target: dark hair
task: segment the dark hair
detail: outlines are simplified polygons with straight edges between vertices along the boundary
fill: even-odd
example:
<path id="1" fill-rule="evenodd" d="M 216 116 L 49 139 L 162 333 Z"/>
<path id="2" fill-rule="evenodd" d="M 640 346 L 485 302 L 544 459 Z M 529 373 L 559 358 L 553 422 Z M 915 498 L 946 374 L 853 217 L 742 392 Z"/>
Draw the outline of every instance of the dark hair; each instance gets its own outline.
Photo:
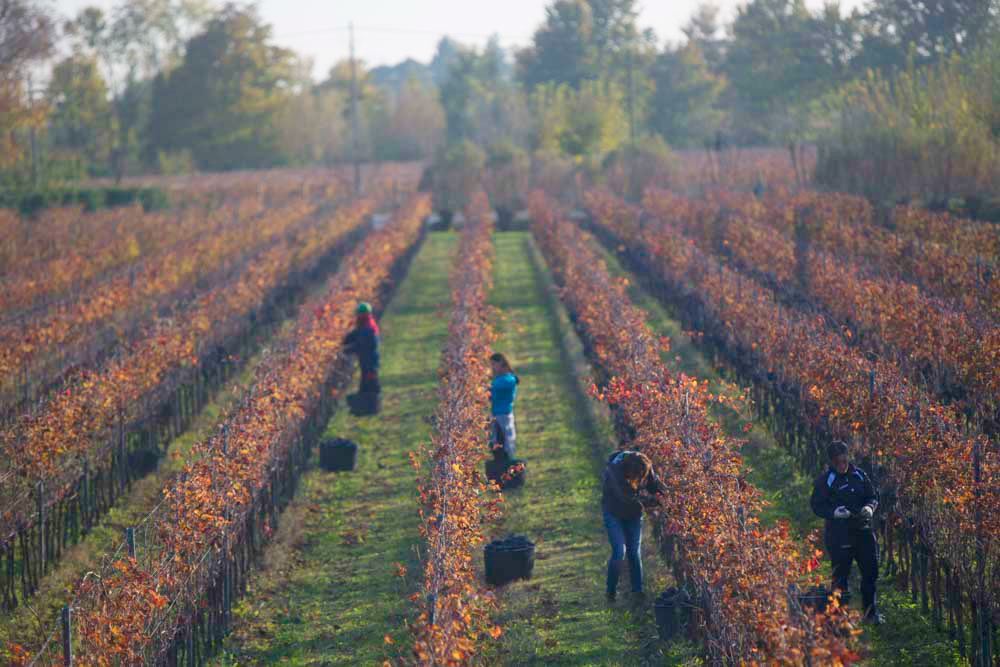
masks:
<path id="1" fill-rule="evenodd" d="M 626 483 L 634 491 L 638 490 L 639 486 L 645 481 L 652 468 L 652 463 L 648 456 L 640 452 L 627 452 L 623 458 L 621 465 L 622 474 Z"/>
<path id="2" fill-rule="evenodd" d="M 503 369 L 505 373 L 509 373 L 515 375 L 514 371 L 507 357 L 501 353 L 495 353 L 490 356 L 490 361 L 495 362 L 500 364 Z"/>
<path id="3" fill-rule="evenodd" d="M 848 446 L 843 442 L 838 440 L 831 443 L 827 449 L 828 459 L 831 461 L 839 456 L 848 454 L 849 450 Z"/>

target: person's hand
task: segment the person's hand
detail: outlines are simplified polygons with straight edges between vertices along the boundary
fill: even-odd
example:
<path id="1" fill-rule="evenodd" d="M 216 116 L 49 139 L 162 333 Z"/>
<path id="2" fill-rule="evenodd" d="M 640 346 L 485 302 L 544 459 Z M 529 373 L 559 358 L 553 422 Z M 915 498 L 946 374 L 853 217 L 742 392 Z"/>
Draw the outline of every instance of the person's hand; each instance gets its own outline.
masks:
<path id="1" fill-rule="evenodd" d="M 873 510 L 869 505 L 865 505 L 861 510 L 860 514 L 863 518 L 867 519 L 871 519 L 873 516 Z"/>
<path id="2" fill-rule="evenodd" d="M 847 508 L 843 506 L 838 506 L 834 511 L 834 518 L 839 519 L 845 519 L 850 518 L 852 514 Z"/>

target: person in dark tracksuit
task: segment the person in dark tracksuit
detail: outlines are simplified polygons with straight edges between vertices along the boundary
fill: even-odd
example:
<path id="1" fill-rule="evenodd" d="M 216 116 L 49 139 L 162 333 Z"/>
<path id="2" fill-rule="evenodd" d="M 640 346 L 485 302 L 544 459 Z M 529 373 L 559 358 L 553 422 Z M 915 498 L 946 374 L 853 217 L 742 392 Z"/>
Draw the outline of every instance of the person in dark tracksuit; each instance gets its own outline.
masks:
<path id="1" fill-rule="evenodd" d="M 355 328 L 348 333 L 344 340 L 344 348 L 346 352 L 356 354 L 359 360 L 361 376 L 359 393 L 364 394 L 369 393 L 378 394 L 380 390 L 378 375 L 380 357 L 379 352 L 379 340 L 380 332 L 369 304 L 365 302 L 360 302 L 356 310 L 357 319 Z"/>
<path id="2" fill-rule="evenodd" d="M 862 578 L 861 589 L 866 620 L 879 624 L 884 620 L 876 607 L 876 583 L 878 572 L 878 546 L 873 529 L 873 517 L 879 501 L 877 490 L 864 472 L 849 462 L 847 445 L 842 442 L 833 442 L 828 449 L 830 468 L 815 479 L 811 500 L 811 506 L 815 514 L 825 519 L 825 543 L 831 559 L 833 572 L 832 588 L 841 590 L 844 597 L 848 592 L 848 579 L 853 562 L 857 561 Z"/>
<path id="3" fill-rule="evenodd" d="M 643 577 L 641 555 L 642 517 L 645 503 L 652 501 L 652 496 L 663 492 L 665 488 L 654 472 L 651 461 L 646 455 L 636 451 L 618 451 L 609 457 L 603 476 L 602 508 L 604 521 L 611 546 L 611 556 L 608 563 L 606 586 L 606 593 L 609 603 L 615 600 L 618 580 L 628 558 L 632 592 L 640 600 L 643 594 Z"/>

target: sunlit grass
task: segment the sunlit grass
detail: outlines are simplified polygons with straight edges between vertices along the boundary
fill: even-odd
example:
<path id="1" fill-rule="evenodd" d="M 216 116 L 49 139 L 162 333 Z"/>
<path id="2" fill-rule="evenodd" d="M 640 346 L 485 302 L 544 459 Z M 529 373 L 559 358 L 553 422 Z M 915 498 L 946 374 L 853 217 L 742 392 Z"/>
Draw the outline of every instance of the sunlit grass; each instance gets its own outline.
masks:
<path id="1" fill-rule="evenodd" d="M 315 467 L 304 475 L 297 496 L 281 518 L 279 530 L 248 595 L 239 604 L 225 654 L 218 659 L 218 664 L 261 665 L 375 665 L 398 654 L 406 643 L 404 625 L 413 607 L 407 598 L 420 574 L 416 548 L 419 542 L 415 475 L 407 456 L 428 441 L 428 421 L 436 402 L 437 370 L 447 325 L 448 275 L 456 245 L 453 234 L 432 234 L 411 265 L 410 270 L 380 323 L 383 339 L 381 381 L 383 389 L 382 410 L 377 416 L 357 418 L 340 409 L 326 427 L 326 437 L 347 437 L 360 445 L 356 470 L 348 473 L 327 473 Z M 406 578 L 397 577 L 396 562 L 408 568 Z"/>
<path id="2" fill-rule="evenodd" d="M 813 480 L 801 471 L 795 460 L 780 444 L 762 420 L 751 421 L 752 431 L 742 433 L 743 420 L 730 409 L 718 407 L 713 413 L 732 436 L 745 438 L 747 442 L 741 451 L 749 471 L 748 479 L 762 491 L 768 503 L 761 516 L 765 523 L 787 521 L 804 550 L 806 537 L 813 531 L 822 531 L 823 521 L 812 513 L 809 503 Z M 890 582 L 882 580 L 879 584 L 879 605 L 887 620 L 882 627 L 865 626 L 866 664 L 889 667 L 959 666 L 965 664 L 957 655 L 957 648 L 944 632 L 936 631 L 906 594 L 894 588 Z M 625 270 L 615 257 L 599 244 L 594 245 L 607 261 L 612 273 L 630 277 L 629 297 L 647 312 L 647 320 L 657 333 L 671 338 L 671 350 L 666 359 L 673 369 L 707 380 L 720 390 L 725 377 L 723 369 L 715 366 L 661 303 L 648 293 L 634 274 Z M 858 569 L 854 568 L 852 584 L 854 606 L 860 609 Z"/>

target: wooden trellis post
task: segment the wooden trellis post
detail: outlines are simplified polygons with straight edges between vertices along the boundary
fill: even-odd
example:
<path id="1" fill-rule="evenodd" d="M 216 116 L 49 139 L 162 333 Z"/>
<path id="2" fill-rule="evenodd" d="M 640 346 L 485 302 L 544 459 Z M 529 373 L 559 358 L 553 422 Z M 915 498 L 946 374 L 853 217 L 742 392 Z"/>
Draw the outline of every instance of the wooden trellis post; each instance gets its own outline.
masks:
<path id="1" fill-rule="evenodd" d="M 65 667 L 71 667 L 72 663 L 71 626 L 71 613 L 69 605 L 63 605 L 60 616 L 61 622 L 62 645 L 63 659 L 63 663 Z"/>

